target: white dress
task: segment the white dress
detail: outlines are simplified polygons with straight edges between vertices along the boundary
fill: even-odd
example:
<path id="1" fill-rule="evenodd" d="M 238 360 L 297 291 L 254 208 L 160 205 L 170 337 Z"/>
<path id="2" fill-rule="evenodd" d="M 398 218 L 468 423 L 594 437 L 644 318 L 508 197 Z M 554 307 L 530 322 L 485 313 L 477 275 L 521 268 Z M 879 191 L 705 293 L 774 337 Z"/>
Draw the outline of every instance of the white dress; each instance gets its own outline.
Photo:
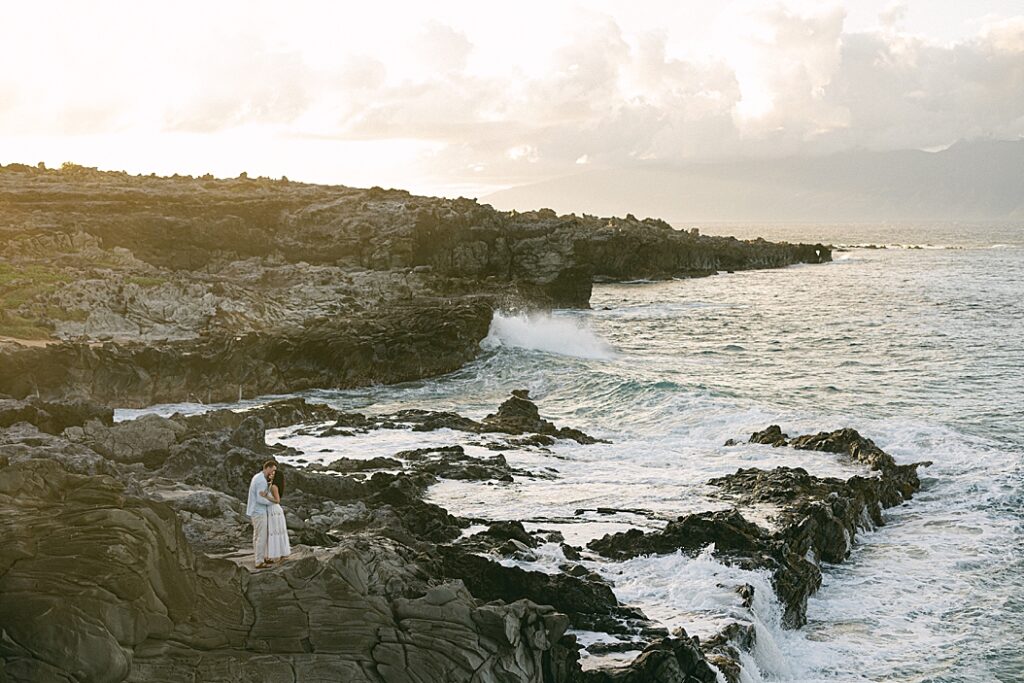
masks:
<path id="1" fill-rule="evenodd" d="M 273 504 L 268 507 L 267 519 L 268 541 L 266 556 L 267 560 L 274 560 L 290 556 L 290 546 L 284 511 L 280 504 Z"/>

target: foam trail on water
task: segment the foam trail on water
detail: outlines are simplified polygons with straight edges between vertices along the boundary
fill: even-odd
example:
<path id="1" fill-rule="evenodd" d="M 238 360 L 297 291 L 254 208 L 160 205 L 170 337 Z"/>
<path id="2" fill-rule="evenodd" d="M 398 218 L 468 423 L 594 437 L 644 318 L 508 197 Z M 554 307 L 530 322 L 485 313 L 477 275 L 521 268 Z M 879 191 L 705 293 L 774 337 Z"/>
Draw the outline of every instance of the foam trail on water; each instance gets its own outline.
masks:
<path id="1" fill-rule="evenodd" d="M 530 315 L 522 314 L 510 315 L 495 312 L 488 335 L 481 343 L 481 347 L 493 349 L 501 346 L 540 351 L 566 356 L 595 359 L 610 359 L 616 357 L 613 349 L 603 340 L 576 320 L 544 314 Z"/>

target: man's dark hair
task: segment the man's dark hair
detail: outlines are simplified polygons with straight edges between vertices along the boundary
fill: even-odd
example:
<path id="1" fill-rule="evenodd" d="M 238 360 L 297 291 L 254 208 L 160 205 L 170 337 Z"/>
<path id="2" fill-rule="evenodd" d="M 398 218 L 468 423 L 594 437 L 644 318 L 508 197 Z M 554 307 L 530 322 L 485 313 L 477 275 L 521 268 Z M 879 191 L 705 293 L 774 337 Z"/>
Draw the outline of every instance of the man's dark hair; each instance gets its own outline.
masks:
<path id="1" fill-rule="evenodd" d="M 264 470 L 271 467 L 276 467 L 279 465 L 278 464 L 275 460 L 271 459 L 266 461 L 263 464 L 263 468 Z"/>

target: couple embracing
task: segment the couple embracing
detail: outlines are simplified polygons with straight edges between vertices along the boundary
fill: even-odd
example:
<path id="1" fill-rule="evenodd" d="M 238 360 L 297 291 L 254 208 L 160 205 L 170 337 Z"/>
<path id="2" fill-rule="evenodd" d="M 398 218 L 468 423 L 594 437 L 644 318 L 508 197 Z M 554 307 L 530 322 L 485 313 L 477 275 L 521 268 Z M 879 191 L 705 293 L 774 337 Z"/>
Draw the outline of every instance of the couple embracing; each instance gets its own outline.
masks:
<path id="1" fill-rule="evenodd" d="M 282 561 L 291 553 L 284 512 L 280 504 L 281 499 L 284 494 L 284 475 L 274 460 L 268 460 L 263 465 L 262 471 L 253 476 L 249 489 L 247 511 L 253 526 L 253 543 L 256 568 L 265 568 L 277 561 Z"/>

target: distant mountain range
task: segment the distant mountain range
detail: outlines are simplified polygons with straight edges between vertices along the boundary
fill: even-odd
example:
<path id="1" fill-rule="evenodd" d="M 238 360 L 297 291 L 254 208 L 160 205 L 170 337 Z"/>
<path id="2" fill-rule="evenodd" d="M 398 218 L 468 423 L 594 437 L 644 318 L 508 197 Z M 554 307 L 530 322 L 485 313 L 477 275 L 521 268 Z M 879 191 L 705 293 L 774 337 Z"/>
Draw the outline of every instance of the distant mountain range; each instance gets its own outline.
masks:
<path id="1" fill-rule="evenodd" d="M 656 216 L 677 224 L 698 221 L 777 221 L 1024 220 L 1024 140 L 1012 141 L 977 140 L 957 143 L 940 152 L 906 150 L 885 152 L 853 151 L 818 157 L 796 157 L 590 171 L 500 191 L 481 199 L 499 209 L 551 208 L 561 213 Z"/>

